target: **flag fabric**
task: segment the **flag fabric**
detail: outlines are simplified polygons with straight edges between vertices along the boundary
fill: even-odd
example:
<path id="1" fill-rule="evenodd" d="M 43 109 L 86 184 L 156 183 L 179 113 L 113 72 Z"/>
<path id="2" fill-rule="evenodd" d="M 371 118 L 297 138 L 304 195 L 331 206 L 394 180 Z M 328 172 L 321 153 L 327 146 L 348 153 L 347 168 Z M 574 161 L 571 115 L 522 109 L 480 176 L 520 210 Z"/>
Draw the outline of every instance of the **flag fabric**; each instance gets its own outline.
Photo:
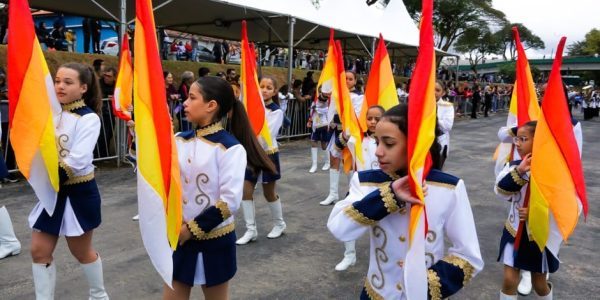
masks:
<path id="1" fill-rule="evenodd" d="M 36 36 L 32 17 L 27 0 L 11 0 L 9 8 L 9 28 L 7 57 L 8 71 L 8 84 L 10 140 L 14 151 L 17 164 L 21 172 L 31 185 L 42 206 L 51 217 L 55 209 L 59 182 L 58 168 L 59 164 L 55 138 L 55 119 L 61 114 L 61 107 L 56 96 L 53 79 L 50 73 L 38 40 Z"/>
<path id="2" fill-rule="evenodd" d="M 389 55 L 388 54 L 383 36 L 380 34 L 377 48 L 374 56 L 365 91 L 365 99 L 367 103 L 367 108 L 378 104 L 386 110 L 399 104 L 398 96 L 396 91 L 394 79 Z M 365 112 L 365 119 L 366 117 L 366 110 Z"/>
<path id="3" fill-rule="evenodd" d="M 549 240 L 551 225 L 555 224 L 563 240 L 567 240 L 574 230 L 577 223 L 581 207 L 586 217 L 588 208 L 581 158 L 573 131 L 570 114 L 567 105 L 567 100 L 564 93 L 560 69 L 562 62 L 562 52 L 567 38 L 563 37 L 559 43 L 556 55 L 543 100 L 541 113 L 537 125 L 533 144 L 531 168 L 530 189 L 530 209 L 528 219 L 528 227 L 534 240 L 542 252 Z"/>
<path id="4" fill-rule="evenodd" d="M 354 162 L 357 164 L 364 164 L 362 145 L 363 134 L 366 130 L 366 119 L 363 121 L 365 129 L 363 130 L 353 105 L 349 90 L 346 83 L 346 76 L 344 66 L 343 55 L 340 41 L 336 41 L 335 47 L 336 51 L 336 61 L 337 65 L 336 70 L 338 73 L 337 79 L 341 114 L 340 112 L 340 117 L 342 124 L 343 131 L 351 137 L 354 137 L 355 141 L 355 147 L 354 152 L 356 156 Z M 342 155 L 344 159 L 344 170 L 346 173 L 350 171 L 353 162 L 350 150 L 347 146 L 343 151 Z M 365 110 L 364 107 L 360 111 Z"/>
<path id="5" fill-rule="evenodd" d="M 253 46 L 249 42 L 247 35 L 247 25 L 245 19 L 242 23 L 241 56 L 241 66 L 240 77 L 242 100 L 246 109 L 253 130 L 256 135 L 263 138 L 269 148 L 272 148 L 272 140 L 268 125 L 266 118 L 266 111 L 260 90 L 260 86 L 258 80 L 256 66 L 256 59 Z"/>
<path id="6" fill-rule="evenodd" d="M 520 126 L 532 120 L 537 120 L 540 113 L 540 109 L 536 92 L 528 60 L 520 39 L 517 27 L 512 28 L 518 55 L 516 66 L 516 79 L 513 88 L 506 125 L 509 129 L 516 126 Z M 496 176 L 506 163 L 513 160 L 514 146 L 512 142 L 501 142 L 497 148 L 496 152 L 497 154 L 495 171 Z"/>
<path id="7" fill-rule="evenodd" d="M 162 74 L 162 69 L 155 32 L 155 26 L 151 0 L 136 0 L 134 75 L 133 92 L 134 96 L 134 110 L 136 118 L 136 138 L 138 166 L 137 181 L 139 216 L 140 229 L 145 247 L 153 264 L 165 282 L 171 286 L 172 282 L 172 254 L 177 245 L 182 220 L 181 186 L 177 152 L 172 128 L 167 106 L 164 81 Z"/>
<path id="8" fill-rule="evenodd" d="M 117 117 L 125 121 L 132 120 L 129 108 L 132 104 L 133 74 L 131 55 L 129 48 L 128 34 L 124 34 L 122 41 L 122 47 L 120 57 L 119 70 L 113 97 L 113 111 Z"/>
<path id="9" fill-rule="evenodd" d="M 334 30 L 330 28 L 330 34 L 327 54 L 324 65 L 317 83 L 316 91 L 318 92 L 323 84 L 327 83 L 331 84 L 332 88 L 331 96 L 329 102 L 328 117 L 328 121 L 331 123 L 336 112 L 340 112 L 342 109 L 341 103 L 339 100 L 338 78 L 336 68 L 337 70 L 337 53 L 335 44 L 334 39 Z M 318 101 L 316 96 L 314 102 Z"/>
<path id="10" fill-rule="evenodd" d="M 512 107 L 512 100 L 516 98 L 517 125 L 520 126 L 532 120 L 537 120 L 540 112 L 537 96 L 528 60 L 520 39 L 517 27 L 512 28 L 517 51 L 516 74 L 516 82 L 513 91 L 513 97 L 511 100 L 511 109 Z"/>
<path id="11" fill-rule="evenodd" d="M 413 75 L 411 79 L 411 85 L 408 102 L 407 156 L 409 184 L 411 192 L 421 203 L 411 205 L 409 220 L 409 250 L 405 261 L 425 261 L 425 234 L 427 230 L 427 223 L 425 209 L 425 198 L 423 192 L 422 185 L 431 167 L 431 158 L 429 152 L 431 146 L 435 140 L 436 112 L 435 84 L 436 64 L 433 35 L 433 0 L 423 0 L 420 27 L 419 50 Z M 407 264 L 404 273 L 407 299 L 420 299 L 427 294 L 427 281 L 422 279 L 427 277 L 427 269 L 420 264 Z"/>

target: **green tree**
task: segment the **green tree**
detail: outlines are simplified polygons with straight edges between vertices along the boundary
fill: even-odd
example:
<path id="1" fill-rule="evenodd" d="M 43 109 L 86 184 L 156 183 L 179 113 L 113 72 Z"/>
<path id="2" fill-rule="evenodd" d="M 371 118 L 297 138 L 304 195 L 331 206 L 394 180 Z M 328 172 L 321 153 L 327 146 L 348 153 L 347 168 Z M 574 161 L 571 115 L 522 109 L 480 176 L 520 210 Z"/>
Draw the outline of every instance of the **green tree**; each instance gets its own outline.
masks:
<path id="1" fill-rule="evenodd" d="M 504 13 L 492 7 L 492 0 L 435 0 L 434 5 L 433 23 L 436 33 L 436 47 L 442 50 L 447 51 L 469 28 L 478 27 L 489 27 L 495 25 L 507 23 Z M 414 20 L 419 20 L 422 4 L 421 0 L 403 0 L 404 3 L 409 13 Z"/>
<path id="2" fill-rule="evenodd" d="M 594 28 L 587 33 L 583 41 L 578 41 L 568 46 L 569 55 L 573 56 L 580 55 L 582 56 L 587 55 L 591 55 L 600 54 L 600 30 Z"/>
<path id="3" fill-rule="evenodd" d="M 511 83 L 515 81 L 516 79 L 516 61 L 511 61 L 511 62 L 500 64 L 498 74 L 508 79 Z M 530 65 L 530 69 L 534 80 L 540 76 L 541 75 L 541 71 L 536 66 L 532 65 Z"/>
<path id="4" fill-rule="evenodd" d="M 503 46 L 497 53 L 503 56 L 504 60 L 516 60 L 516 46 L 512 30 L 513 27 L 517 27 L 521 41 L 525 50 L 530 49 L 544 49 L 545 45 L 541 38 L 535 34 L 521 23 L 505 23 L 500 30 L 495 33 L 497 39 L 502 42 Z"/>
<path id="5" fill-rule="evenodd" d="M 472 69 L 475 74 L 477 74 L 477 66 L 484 61 L 486 56 L 490 54 L 497 53 L 502 46 L 502 45 L 495 35 L 486 27 L 472 27 L 465 30 L 464 34 L 459 37 L 454 47 L 458 51 L 466 54 Z"/>

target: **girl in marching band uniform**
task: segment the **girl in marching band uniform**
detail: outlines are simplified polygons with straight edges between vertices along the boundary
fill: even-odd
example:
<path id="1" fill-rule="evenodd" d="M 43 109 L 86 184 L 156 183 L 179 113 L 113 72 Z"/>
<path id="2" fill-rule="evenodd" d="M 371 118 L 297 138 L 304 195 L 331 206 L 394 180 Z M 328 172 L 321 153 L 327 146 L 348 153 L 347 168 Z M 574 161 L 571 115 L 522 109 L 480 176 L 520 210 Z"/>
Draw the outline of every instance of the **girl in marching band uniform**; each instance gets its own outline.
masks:
<path id="1" fill-rule="evenodd" d="M 318 203 L 325 206 L 330 205 L 339 200 L 339 195 L 338 191 L 339 187 L 340 165 L 342 158 L 342 153 L 343 149 L 346 145 L 346 140 L 342 138 L 342 127 L 339 114 L 335 110 L 328 113 L 330 117 L 330 129 L 332 133 L 331 139 L 327 148 L 330 154 L 330 186 L 329 193 L 326 199 Z M 357 78 L 355 73 L 351 71 L 346 71 L 346 84 L 350 92 L 351 100 L 356 116 L 360 116 L 364 96 L 361 91 L 356 89 Z"/>
<path id="2" fill-rule="evenodd" d="M 540 299 L 552 299 L 552 290 L 547 280 L 546 274 L 555 272 L 559 268 L 558 252 L 562 239 L 556 229 L 552 229 L 545 249 L 542 253 L 533 240 L 528 238 L 527 223 L 523 228 L 518 250 L 515 252 L 514 246 L 519 224 L 527 219 L 529 208 L 524 206 L 528 192 L 528 184 L 534 136 L 537 121 L 531 121 L 518 128 L 514 141 L 520 158 L 506 164 L 496 179 L 495 193 L 499 199 L 511 202 L 508 219 L 505 224 L 501 239 L 498 260 L 504 263 L 504 280 L 502 290 L 500 294 L 500 299 L 517 299 L 517 287 L 519 283 L 519 270 L 530 271 L 533 287 Z"/>
<path id="3" fill-rule="evenodd" d="M 389 109 L 376 127 L 375 136 L 377 143 L 376 155 L 381 169 L 358 172 L 352 179 L 349 196 L 336 204 L 328 220 L 328 227 L 335 237 L 342 241 L 349 241 L 357 239 L 364 233 L 369 232 L 371 245 L 369 269 L 361 299 L 439 299 L 448 297 L 456 292 L 484 267 L 480 252 L 472 214 L 464 182 L 460 179 L 436 169 L 432 169 L 427 177 L 425 202 L 429 227 L 425 243 L 425 252 L 418 255 L 423 261 L 405 259 L 409 250 L 408 227 L 411 205 L 419 200 L 412 197 L 408 185 L 406 151 L 406 135 L 408 124 L 408 110 L 406 105 L 402 104 Z M 440 168 L 440 157 L 439 144 L 434 143 L 430 150 L 434 168 Z M 444 241 L 446 237 L 453 245 L 446 251 Z M 417 272 L 409 274 L 405 273 L 409 269 Z"/>
<path id="4" fill-rule="evenodd" d="M 205 299 L 228 299 L 228 283 L 236 271 L 236 260 L 234 216 L 241 202 L 244 182 L 244 174 L 247 164 L 251 169 L 273 171 L 274 167 L 262 150 L 255 137 L 242 103 L 236 100 L 231 86 L 224 79 L 208 76 L 200 78 L 190 86 L 189 95 L 184 104 L 184 112 L 188 121 L 198 126 L 199 130 L 191 130 L 177 134 L 176 141 L 181 176 L 184 225 L 180 233 L 180 243 L 173 255 L 173 290 L 165 285 L 163 299 L 189 299 L 192 286 L 201 284 Z M 220 122 L 224 117 L 228 119 L 229 132 L 223 129 Z"/>
<path id="5" fill-rule="evenodd" d="M 281 199 L 275 190 L 276 186 L 276 181 L 281 178 L 277 136 L 284 120 L 284 112 L 279 108 L 277 95 L 278 91 L 276 81 L 270 77 L 263 77 L 260 81 L 260 87 L 266 110 L 266 121 L 270 132 L 272 145 L 270 148 L 266 142 L 261 136 L 258 139 L 262 147 L 275 166 L 275 171 L 264 172 L 259 172 L 247 169 L 245 174 L 244 189 L 242 205 L 247 231 L 236 243 L 240 245 L 246 244 L 257 239 L 258 234 L 255 219 L 255 213 L 253 197 L 254 190 L 260 176 L 263 188 L 263 194 L 268 203 L 271 213 L 273 221 L 273 228 L 267 236 L 269 238 L 277 238 L 281 236 L 286 228 L 286 224 L 283 219 Z"/>
<path id="6" fill-rule="evenodd" d="M 315 173 L 318 166 L 318 145 L 320 142 L 322 150 L 326 150 L 327 144 L 331 139 L 331 131 L 329 130 L 328 113 L 332 90 L 332 85 L 331 81 L 327 81 L 321 86 L 319 96 L 311 108 L 311 115 L 308 122 L 307 127 L 311 128 L 312 132 L 310 137 L 311 143 L 311 158 L 312 164 L 309 173 Z M 325 151 L 325 162 L 322 168 L 323 171 L 329 170 L 330 166 L 330 156 L 328 151 Z"/>
<path id="7" fill-rule="evenodd" d="M 374 135 L 377 124 L 385 112 L 384 108 L 380 106 L 370 106 L 366 115 L 368 129 L 362 142 L 362 154 L 363 162 L 361 163 L 357 161 L 354 146 L 356 142 L 354 137 L 350 137 L 347 143 L 350 151 L 351 151 L 354 162 L 353 164 L 357 171 L 361 171 L 377 169 L 380 167 L 375 154 L 377 146 Z M 345 249 L 344 256 L 341 262 L 336 265 L 335 270 L 340 271 L 344 271 L 356 263 L 356 259 L 355 240 L 344 242 Z M 345 141 L 348 138 L 342 133 L 342 137 Z"/>
<path id="8" fill-rule="evenodd" d="M 93 230 L 101 224 L 101 199 L 94 176 L 93 151 L 100 132 L 101 123 L 98 114 L 102 105 L 98 80 L 93 69 L 89 66 L 78 63 L 67 63 L 58 68 L 54 83 L 57 98 L 62 107 L 62 111 L 56 123 L 60 186 L 54 213 L 50 216 L 39 202 L 29 215 L 29 224 L 32 229 L 31 252 L 33 263 L 32 267 L 36 299 L 53 299 L 56 279 L 56 265 L 53 260 L 53 255 L 59 236 L 65 236 L 69 249 L 74 257 L 79 261 L 90 286 L 89 299 L 109 299 L 104 287 L 102 264 L 100 257 L 92 245 Z"/>
<path id="9" fill-rule="evenodd" d="M 437 120 L 439 128 L 442 133 L 437 139 L 441 147 L 441 160 L 442 166 L 447 158 L 449 152 L 449 148 L 450 132 L 452 128 L 454 120 L 454 107 L 453 103 L 445 99 L 446 91 L 442 83 L 438 81 L 435 87 L 435 94 L 437 102 Z"/>

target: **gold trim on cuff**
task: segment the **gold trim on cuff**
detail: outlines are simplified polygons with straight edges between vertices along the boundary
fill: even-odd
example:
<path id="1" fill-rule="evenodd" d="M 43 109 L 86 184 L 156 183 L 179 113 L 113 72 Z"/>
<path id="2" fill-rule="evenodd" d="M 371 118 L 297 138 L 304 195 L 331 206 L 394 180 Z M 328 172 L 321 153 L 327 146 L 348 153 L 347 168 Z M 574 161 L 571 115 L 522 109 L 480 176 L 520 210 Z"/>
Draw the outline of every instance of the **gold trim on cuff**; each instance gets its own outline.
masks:
<path id="1" fill-rule="evenodd" d="M 343 135 L 343 132 L 341 132 L 338 137 L 341 145 L 344 146 L 346 146 L 348 141 L 348 140 L 345 139 Z"/>
<path id="2" fill-rule="evenodd" d="M 514 195 L 515 194 L 519 192 L 517 191 L 513 192 L 507 191 L 501 188 L 497 185 L 496 184 L 496 188 L 499 193 L 503 195 L 510 196 Z"/>
<path id="3" fill-rule="evenodd" d="M 344 210 L 344 213 L 349 217 L 358 223 L 363 225 L 372 226 L 377 224 L 377 221 L 370 219 L 365 216 L 352 205 L 348 205 Z"/>
<path id="4" fill-rule="evenodd" d="M 227 203 L 221 200 L 218 200 L 215 205 L 215 206 L 221 213 L 221 215 L 223 219 L 224 220 L 228 219 L 232 215 Z"/>
<path id="5" fill-rule="evenodd" d="M 431 300 L 437 300 L 442 299 L 441 290 L 441 284 L 439 276 L 437 274 L 434 270 L 430 269 L 428 271 L 428 283 L 429 295 L 431 296 Z"/>
<path id="6" fill-rule="evenodd" d="M 272 149 L 265 150 L 265 153 L 268 155 L 272 155 L 278 152 L 279 151 L 278 148 L 274 147 L 276 148 L 270 148 Z"/>
<path id="7" fill-rule="evenodd" d="M 518 173 L 516 169 L 517 168 L 513 168 L 510 173 L 514 182 L 519 185 L 521 186 L 525 185 L 528 181 L 522 178 Z"/>
<path id="8" fill-rule="evenodd" d="M 365 279 L 365 283 L 364 287 L 367 294 L 370 299 L 375 300 L 383 300 L 384 298 L 374 290 L 370 283 L 368 279 Z"/>
<path id="9" fill-rule="evenodd" d="M 221 237 L 234 231 L 235 229 L 235 223 L 232 222 L 232 223 L 216 229 L 214 229 L 207 234 L 200 238 L 200 240 L 206 240 L 215 239 Z"/>
<path id="10" fill-rule="evenodd" d="M 442 259 L 442 260 L 455 266 L 459 268 L 463 271 L 464 275 L 463 282 L 463 287 L 465 287 L 472 278 L 475 270 L 473 266 L 465 259 L 454 255 L 449 255 Z"/>
<path id="11" fill-rule="evenodd" d="M 205 232 L 200 228 L 195 220 L 191 220 L 187 222 L 187 225 L 190 231 L 191 232 L 195 239 L 202 239 L 202 238 L 205 234 Z"/>
<path id="12" fill-rule="evenodd" d="M 395 212 L 399 210 L 399 207 L 394 197 L 394 195 L 391 190 L 390 184 L 388 183 L 384 183 L 379 186 L 380 195 L 388 212 L 390 214 Z"/>
<path id="13" fill-rule="evenodd" d="M 507 220 L 505 223 L 505 229 L 510 233 L 513 238 L 517 237 L 516 236 L 516 230 L 513 228 L 511 223 Z"/>

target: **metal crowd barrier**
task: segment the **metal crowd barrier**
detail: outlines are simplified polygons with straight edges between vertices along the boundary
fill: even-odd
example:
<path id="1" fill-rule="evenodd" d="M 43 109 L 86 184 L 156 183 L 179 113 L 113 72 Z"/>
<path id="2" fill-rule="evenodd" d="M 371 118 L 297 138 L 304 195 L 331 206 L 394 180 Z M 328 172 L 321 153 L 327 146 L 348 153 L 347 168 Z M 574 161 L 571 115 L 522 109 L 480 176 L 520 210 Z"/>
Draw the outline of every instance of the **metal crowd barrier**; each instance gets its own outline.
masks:
<path id="1" fill-rule="evenodd" d="M 282 126 L 278 136 L 279 139 L 288 138 L 292 138 L 305 136 L 309 136 L 311 133 L 311 129 L 306 126 L 309 118 L 310 108 L 312 101 L 301 101 L 294 99 L 290 99 L 292 100 L 288 100 L 287 105 L 282 103 L 285 109 L 285 116 L 287 117 L 291 124 L 287 127 Z"/>

